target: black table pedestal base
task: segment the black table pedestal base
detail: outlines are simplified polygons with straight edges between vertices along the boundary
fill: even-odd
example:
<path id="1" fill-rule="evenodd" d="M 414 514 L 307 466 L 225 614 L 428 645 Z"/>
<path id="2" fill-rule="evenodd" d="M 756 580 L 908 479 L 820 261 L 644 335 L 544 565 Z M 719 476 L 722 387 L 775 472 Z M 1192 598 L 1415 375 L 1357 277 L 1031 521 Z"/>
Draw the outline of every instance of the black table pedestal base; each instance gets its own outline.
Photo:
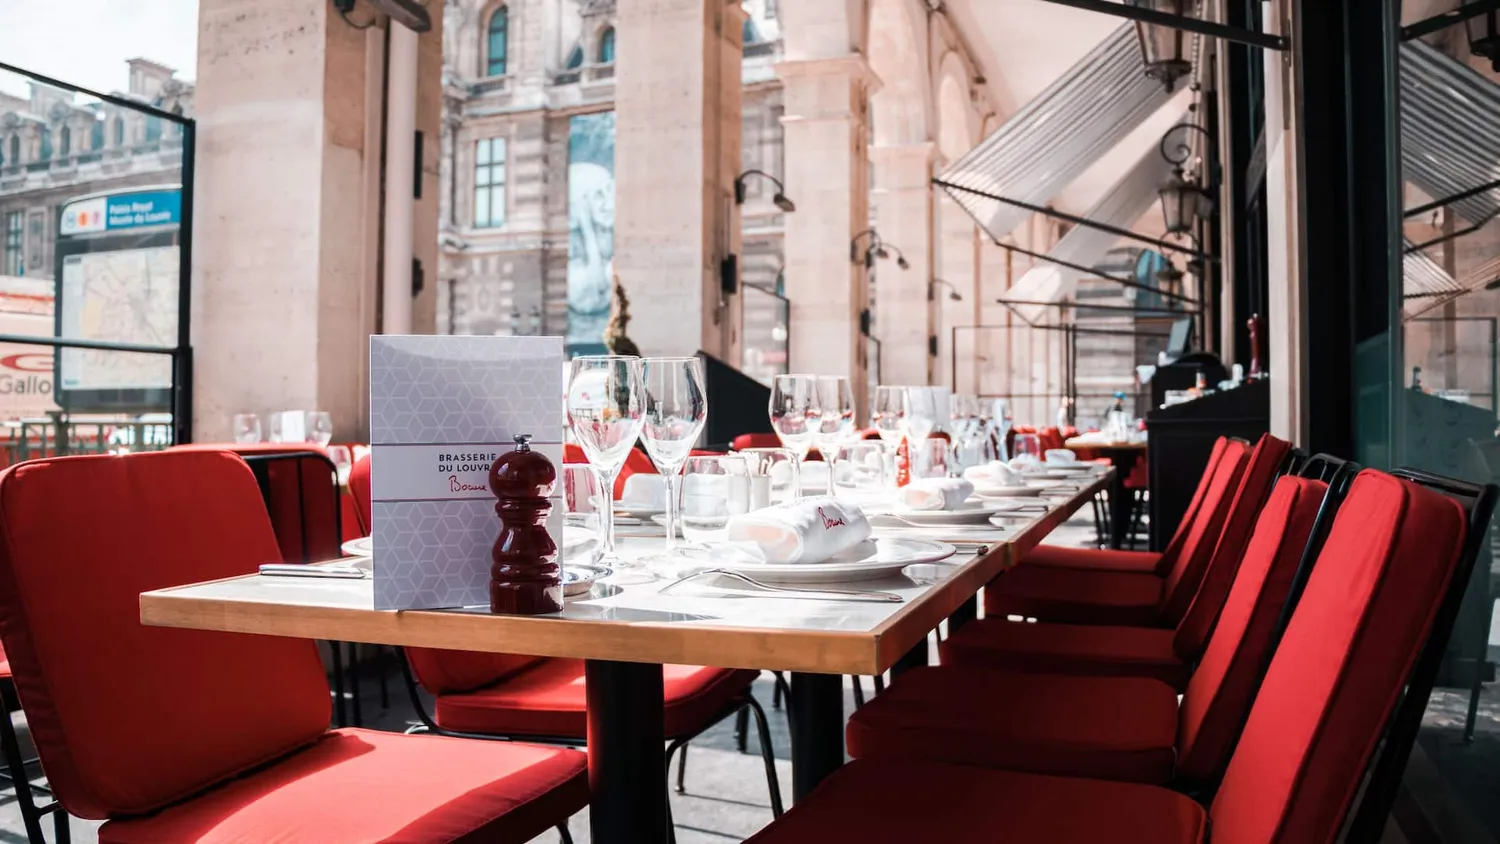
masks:
<path id="1" fill-rule="evenodd" d="M 586 660 L 588 766 L 591 797 L 589 809 L 591 841 L 601 844 L 665 844 L 669 839 L 663 712 L 664 689 L 662 667 L 658 664 Z"/>
<path id="2" fill-rule="evenodd" d="M 788 716 L 791 728 L 794 802 L 800 802 L 827 776 L 843 765 L 844 758 L 843 677 L 839 675 L 793 673 L 791 677 Z"/>

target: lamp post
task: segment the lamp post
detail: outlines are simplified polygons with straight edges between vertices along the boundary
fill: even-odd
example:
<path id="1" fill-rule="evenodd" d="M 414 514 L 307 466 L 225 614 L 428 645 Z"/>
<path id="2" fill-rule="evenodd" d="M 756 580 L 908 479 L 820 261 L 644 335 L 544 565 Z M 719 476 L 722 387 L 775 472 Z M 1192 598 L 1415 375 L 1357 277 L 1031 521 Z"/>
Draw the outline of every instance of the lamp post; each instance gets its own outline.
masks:
<path id="1" fill-rule="evenodd" d="M 1165 229 L 1168 234 L 1184 234 L 1190 232 L 1197 218 L 1205 218 L 1212 214 L 1213 201 L 1207 189 L 1198 184 L 1197 176 L 1185 168 L 1193 153 L 1191 145 L 1184 139 L 1170 143 L 1175 134 L 1195 131 L 1203 134 L 1206 146 L 1214 141 L 1206 129 L 1194 123 L 1182 123 L 1169 128 L 1163 135 L 1159 145 L 1160 153 L 1164 160 L 1174 165 L 1172 175 L 1158 191 Z M 1213 174 L 1209 172 L 1208 176 L 1211 187 Z"/>
<path id="2" fill-rule="evenodd" d="M 1474 55 L 1490 60 L 1493 71 L 1500 72 L 1500 12 L 1489 10 L 1468 18 L 1465 22 L 1466 31 L 1470 50 Z"/>
<path id="3" fill-rule="evenodd" d="M 1135 25 L 1147 76 L 1160 82 L 1168 93 L 1174 90 L 1177 80 L 1192 73 L 1192 64 L 1186 57 L 1186 32 L 1178 28 L 1136 21 Z M 1127 0 L 1128 5 L 1182 17 L 1192 17 L 1197 0 Z"/>

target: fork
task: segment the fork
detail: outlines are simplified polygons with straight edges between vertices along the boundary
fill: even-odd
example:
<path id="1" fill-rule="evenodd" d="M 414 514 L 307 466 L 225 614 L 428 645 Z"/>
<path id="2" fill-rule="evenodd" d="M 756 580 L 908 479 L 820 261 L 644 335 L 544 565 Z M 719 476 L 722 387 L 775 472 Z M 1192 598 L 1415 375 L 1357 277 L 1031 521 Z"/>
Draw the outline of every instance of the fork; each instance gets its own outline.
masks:
<path id="1" fill-rule="evenodd" d="M 741 581 L 754 588 L 786 598 L 797 598 L 878 602 L 892 603 L 905 601 L 903 597 L 895 593 L 873 590 L 842 590 L 822 589 L 816 590 L 774 586 L 733 570 L 717 568 L 695 572 L 682 577 L 658 590 L 658 594 L 664 594 L 675 587 L 687 581 L 707 575 L 718 575 Z"/>

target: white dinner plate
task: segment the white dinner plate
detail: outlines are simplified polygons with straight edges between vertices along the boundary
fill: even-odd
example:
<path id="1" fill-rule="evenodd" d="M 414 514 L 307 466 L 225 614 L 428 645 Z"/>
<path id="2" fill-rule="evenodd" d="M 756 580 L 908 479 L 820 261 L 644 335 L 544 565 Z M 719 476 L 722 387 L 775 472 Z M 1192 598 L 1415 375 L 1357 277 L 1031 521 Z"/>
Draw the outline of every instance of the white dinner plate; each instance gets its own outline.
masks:
<path id="1" fill-rule="evenodd" d="M 614 512 L 625 516 L 642 520 L 648 520 L 665 512 L 664 508 L 644 503 L 631 503 L 623 501 L 616 501 L 614 507 Z"/>
<path id="2" fill-rule="evenodd" d="M 951 544 L 928 540 L 896 538 L 868 539 L 840 554 L 819 563 L 773 564 L 742 561 L 715 563 L 716 567 L 740 572 L 760 580 L 788 583 L 832 583 L 875 579 L 900 573 L 901 569 L 912 564 L 938 562 L 955 554 L 957 549 Z"/>
<path id="3" fill-rule="evenodd" d="M 987 501 L 967 502 L 959 508 L 948 510 L 917 510 L 898 508 L 891 510 L 891 514 L 907 522 L 915 524 L 938 526 L 986 524 L 991 516 L 1006 509 Z"/>
<path id="4" fill-rule="evenodd" d="M 1041 495 L 1044 490 L 1041 486 L 976 486 L 975 493 L 983 498 L 1036 497 Z"/>
<path id="5" fill-rule="evenodd" d="M 341 551 L 345 556 L 354 557 L 371 557 L 373 554 L 372 537 L 368 536 L 344 542 L 341 546 Z"/>

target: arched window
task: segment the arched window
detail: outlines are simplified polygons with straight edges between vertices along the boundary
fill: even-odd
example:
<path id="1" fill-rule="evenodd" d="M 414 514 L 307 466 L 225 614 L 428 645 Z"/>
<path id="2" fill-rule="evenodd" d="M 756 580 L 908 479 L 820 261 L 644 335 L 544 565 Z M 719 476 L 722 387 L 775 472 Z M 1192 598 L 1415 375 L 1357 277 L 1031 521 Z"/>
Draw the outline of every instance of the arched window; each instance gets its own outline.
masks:
<path id="1" fill-rule="evenodd" d="M 105 143 L 105 134 L 104 121 L 101 119 L 95 119 L 90 128 L 90 151 L 96 151 L 102 149 Z"/>
<path id="2" fill-rule="evenodd" d="M 162 119 L 153 115 L 146 116 L 145 127 L 145 141 L 150 142 L 160 140 L 162 133 Z"/>
<path id="3" fill-rule="evenodd" d="M 747 17 L 744 23 L 742 31 L 742 44 L 747 45 L 757 43 L 762 40 L 759 30 L 754 21 L 753 17 Z"/>
<path id="4" fill-rule="evenodd" d="M 487 29 L 487 76 L 505 75 L 507 71 L 508 27 L 508 8 L 502 5 L 492 13 Z"/>
<path id="5" fill-rule="evenodd" d="M 61 128 L 59 136 L 59 156 L 65 158 L 71 154 L 71 129 L 65 126 Z"/>
<path id="6" fill-rule="evenodd" d="M 11 135 L 9 145 L 9 153 L 8 158 L 12 165 L 17 165 L 21 163 L 20 137 L 16 134 Z"/>
<path id="7" fill-rule="evenodd" d="M 53 152 L 53 144 L 50 126 L 41 128 L 41 137 L 39 161 L 48 161 L 52 158 Z"/>
<path id="8" fill-rule="evenodd" d="M 567 59 L 565 67 L 569 70 L 578 69 L 583 63 L 584 55 L 582 45 L 580 44 L 574 46 Z"/>
<path id="9" fill-rule="evenodd" d="M 601 32 L 598 48 L 598 63 L 606 64 L 615 62 L 616 46 L 616 33 L 614 27 L 608 27 Z"/>
<path id="10" fill-rule="evenodd" d="M 125 123 L 122 117 L 117 117 L 114 122 L 113 142 L 116 147 L 123 147 L 125 143 Z"/>

